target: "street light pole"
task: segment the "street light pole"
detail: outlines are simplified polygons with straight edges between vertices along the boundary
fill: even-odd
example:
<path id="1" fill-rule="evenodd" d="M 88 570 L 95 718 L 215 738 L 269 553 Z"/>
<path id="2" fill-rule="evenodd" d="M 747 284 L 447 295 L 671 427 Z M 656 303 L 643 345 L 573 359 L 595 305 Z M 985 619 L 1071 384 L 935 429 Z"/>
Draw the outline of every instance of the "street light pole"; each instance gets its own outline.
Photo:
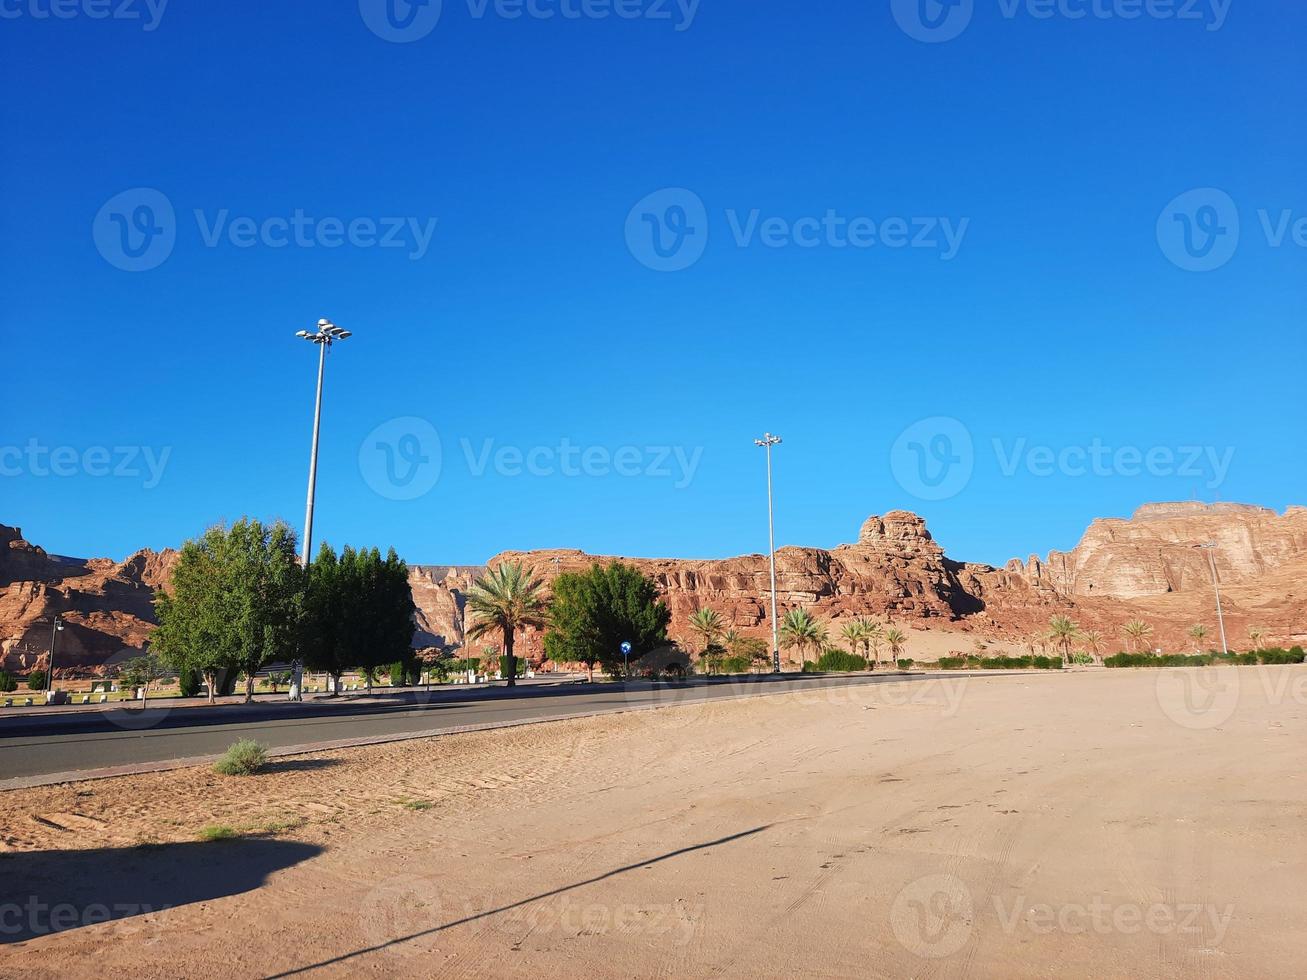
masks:
<path id="1" fill-rule="evenodd" d="M 53 679 L 57 634 L 64 629 L 63 621 L 61 617 L 57 615 L 53 618 L 49 660 L 47 667 L 45 682 L 45 692 L 48 694 L 53 692 Z"/>
<path id="2" fill-rule="evenodd" d="M 1195 547 L 1206 550 L 1214 589 L 1219 629 L 1223 654 L 1229 652 L 1224 624 L 1216 565 L 1214 555 L 1217 545 L 1216 541 L 1211 541 Z"/>
<path id="3" fill-rule="evenodd" d="M 311 455 L 308 484 L 302 553 L 302 564 L 306 569 L 310 563 L 319 440 L 326 353 L 333 343 L 348 338 L 352 332 L 338 327 L 325 318 L 319 320 L 316 332 L 298 331 L 296 336 L 320 346 Z"/>
<path id="4" fill-rule="evenodd" d="M 776 598 L 776 581 L 775 558 L 773 494 L 771 452 L 773 446 L 781 444 L 782 439 L 768 432 L 763 439 L 755 439 L 755 445 L 765 448 L 767 465 L 768 511 L 769 535 L 770 599 L 770 605 L 773 645 L 773 673 L 781 673 L 781 666 L 779 649 Z"/>

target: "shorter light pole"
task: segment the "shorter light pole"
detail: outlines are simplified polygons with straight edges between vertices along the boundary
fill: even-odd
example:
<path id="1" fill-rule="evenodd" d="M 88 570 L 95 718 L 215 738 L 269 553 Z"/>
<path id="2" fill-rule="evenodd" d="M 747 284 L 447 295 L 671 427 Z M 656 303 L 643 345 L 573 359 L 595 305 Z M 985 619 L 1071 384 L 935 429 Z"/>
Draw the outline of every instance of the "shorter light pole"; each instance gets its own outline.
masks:
<path id="1" fill-rule="evenodd" d="M 781 670 L 778 636 L 778 626 L 776 600 L 776 586 L 773 497 L 771 455 L 771 447 L 781 444 L 782 438 L 767 432 L 763 439 L 754 439 L 755 445 L 766 448 L 767 470 L 769 542 L 770 590 L 770 605 L 773 645 L 773 672 L 779 674 Z"/>
<path id="2" fill-rule="evenodd" d="M 50 648 L 50 655 L 45 678 L 45 690 L 47 694 L 52 693 L 57 634 L 65 628 L 61 617 L 56 615 L 53 621 Z"/>
<path id="3" fill-rule="evenodd" d="M 1217 571 L 1213 552 L 1218 548 L 1216 541 L 1210 541 L 1204 544 L 1194 546 L 1207 552 L 1208 559 L 1214 590 L 1217 615 L 1222 648 L 1222 653 L 1225 654 L 1229 652 L 1223 618 Z"/>

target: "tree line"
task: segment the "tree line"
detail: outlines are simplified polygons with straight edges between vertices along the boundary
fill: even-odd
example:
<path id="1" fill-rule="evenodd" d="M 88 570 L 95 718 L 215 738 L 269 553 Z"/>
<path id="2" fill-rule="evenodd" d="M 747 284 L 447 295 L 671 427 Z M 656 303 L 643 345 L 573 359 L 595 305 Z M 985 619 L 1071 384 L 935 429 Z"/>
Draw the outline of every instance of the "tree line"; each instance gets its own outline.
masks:
<path id="1" fill-rule="evenodd" d="M 413 605 L 406 564 L 391 548 L 383 559 L 377 548 L 356 550 L 347 546 L 338 554 L 325 542 L 307 570 L 299 563 L 296 533 L 281 521 L 268 525 L 244 518 L 228 527 L 219 524 L 182 546 L 169 586 L 159 592 L 154 603 L 159 624 L 152 637 L 152 652 L 183 677 L 183 692 L 187 676 L 203 678 L 211 704 L 221 685 L 243 673 L 246 701 L 253 699 L 255 674 L 267 664 L 300 658 L 308 669 L 328 673 L 337 689 L 343 672 L 360 667 L 369 678 L 381 665 L 412 661 Z"/>

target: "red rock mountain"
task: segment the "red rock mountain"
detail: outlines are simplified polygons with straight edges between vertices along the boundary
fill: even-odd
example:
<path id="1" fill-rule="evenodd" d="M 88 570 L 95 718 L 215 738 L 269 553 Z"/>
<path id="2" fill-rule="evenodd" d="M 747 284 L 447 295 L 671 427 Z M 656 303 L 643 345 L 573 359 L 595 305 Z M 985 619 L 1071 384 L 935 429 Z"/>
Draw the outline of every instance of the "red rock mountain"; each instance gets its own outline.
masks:
<path id="1" fill-rule="evenodd" d="M 1096 519 L 1073 550 L 996 567 L 948 559 L 919 516 L 902 510 L 866 519 L 855 542 L 830 549 L 788 547 L 777 550 L 778 603 L 782 611 L 801 606 L 834 624 L 864 614 L 904 626 L 957 634 L 957 650 L 968 649 L 969 636 L 1020 646 L 1043 629 L 1051 615 L 1062 612 L 1105 635 L 1108 648 L 1121 647 L 1120 625 L 1139 616 L 1154 625 L 1154 642 L 1170 649 L 1187 648 L 1187 627 L 1201 621 L 1216 635 L 1209 553 L 1193 546 L 1212 541 L 1231 646 L 1246 646 L 1249 626 L 1265 628 L 1278 643 L 1307 642 L 1307 508 L 1293 507 L 1282 515 L 1261 507 L 1230 504 L 1173 503 L 1144 505 L 1131 519 Z M 152 625 L 152 590 L 165 581 L 176 552 L 141 551 L 122 562 L 57 558 L 25 542 L 17 529 L 0 526 L 0 648 L 9 666 L 27 669 L 48 649 L 50 614 L 63 613 L 71 624 L 60 638 L 60 663 L 90 666 L 142 646 Z M 688 641 L 687 618 L 700 606 L 715 609 L 729 627 L 758 636 L 768 635 L 768 568 L 765 554 L 706 560 L 622 558 L 653 578 L 673 612 L 671 636 Z M 463 640 L 462 600 L 480 568 L 464 566 L 412 566 L 410 578 L 417 607 L 415 647 Z M 489 561 L 523 560 L 546 579 L 612 559 L 570 550 L 501 553 Z M 522 652 L 539 655 L 540 635 L 528 633 Z"/>

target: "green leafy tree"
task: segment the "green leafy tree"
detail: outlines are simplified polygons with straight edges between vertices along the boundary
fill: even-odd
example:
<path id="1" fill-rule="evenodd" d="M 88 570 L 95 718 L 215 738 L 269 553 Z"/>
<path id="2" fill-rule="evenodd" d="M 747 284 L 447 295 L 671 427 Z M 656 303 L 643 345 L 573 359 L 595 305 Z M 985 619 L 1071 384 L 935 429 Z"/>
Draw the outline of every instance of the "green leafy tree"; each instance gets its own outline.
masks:
<path id="1" fill-rule="evenodd" d="M 554 581 L 545 648 L 553 661 L 586 663 L 593 681 L 593 668 L 597 662 L 614 674 L 623 666 L 622 642 L 631 643 L 630 661 L 633 665 L 646 654 L 668 645 L 667 629 L 671 616 L 653 581 L 633 567 L 615 561 L 606 566 L 595 564 L 586 572 L 561 574 Z"/>
<path id="2" fill-rule="evenodd" d="M 5 693 L 11 693 L 15 691 L 18 685 L 17 678 L 7 671 L 0 670 L 0 692 Z"/>
<path id="3" fill-rule="evenodd" d="M 163 675 L 163 666 L 156 657 L 149 655 L 130 659 L 124 662 L 118 670 L 119 683 L 133 689 L 142 690 L 141 709 L 145 709 L 151 684 Z"/>
<path id="4" fill-rule="evenodd" d="M 1198 654 L 1201 650 L 1202 644 L 1208 632 L 1207 627 L 1201 624 L 1195 624 L 1188 629 L 1188 634 L 1193 643 L 1194 654 Z"/>
<path id="5" fill-rule="evenodd" d="M 822 651 L 827 641 L 827 631 L 825 625 L 814 619 L 805 609 L 795 609 L 786 613 L 780 625 L 781 646 L 785 649 L 798 649 L 802 663 L 807 663 L 808 650 Z"/>
<path id="6" fill-rule="evenodd" d="M 860 617 L 860 621 L 864 623 L 864 641 L 872 667 L 878 666 L 880 649 L 885 639 L 885 627 L 880 623 L 865 617 Z"/>
<path id="7" fill-rule="evenodd" d="M 44 670 L 34 670 L 28 674 L 27 683 L 29 690 L 36 691 L 44 690 L 46 683 L 46 674 Z"/>
<path id="8" fill-rule="evenodd" d="M 761 666 L 770 666 L 772 659 L 768 644 L 761 638 L 741 634 L 734 630 L 730 630 L 723 636 L 723 642 L 731 658 L 748 662 L 756 669 Z"/>
<path id="9" fill-rule="evenodd" d="M 324 672 L 333 678 L 332 689 L 338 692 L 342 675 L 348 670 L 361 669 L 369 690 L 378 673 L 399 661 L 407 667 L 415 661 L 412 646 L 414 607 L 407 566 L 391 548 L 384 560 L 377 548 L 356 550 L 348 545 L 337 555 L 332 547 L 324 542 L 309 570 L 304 602 L 304 614 L 300 638 L 305 663 L 310 669 Z"/>
<path id="10" fill-rule="evenodd" d="M 208 684 L 209 700 L 213 703 L 220 671 L 241 672 L 246 675 L 246 701 L 252 700 L 254 673 L 268 661 L 286 657 L 296 650 L 302 601 L 303 574 L 297 559 L 295 533 L 283 523 L 268 525 L 246 518 L 228 527 L 219 525 L 183 545 L 169 587 L 156 596 L 157 627 L 151 646 L 173 670 L 197 670 Z"/>
<path id="11" fill-rule="evenodd" d="M 1051 639 L 1061 650 L 1064 664 L 1070 664 L 1073 643 L 1079 636 L 1079 627 L 1075 622 L 1065 615 L 1054 615 L 1049 622 L 1049 635 Z"/>
<path id="12" fill-rule="evenodd" d="M 475 581 L 467 596 L 467 608 L 475 619 L 466 635 L 472 640 L 497 633 L 503 637 L 503 654 L 507 659 L 507 685 L 511 687 L 516 684 L 517 664 L 514 647 L 517 635 L 526 628 L 544 626 L 547 610 L 546 603 L 541 593 L 542 581 L 519 562 L 505 562 L 497 566 Z"/>

